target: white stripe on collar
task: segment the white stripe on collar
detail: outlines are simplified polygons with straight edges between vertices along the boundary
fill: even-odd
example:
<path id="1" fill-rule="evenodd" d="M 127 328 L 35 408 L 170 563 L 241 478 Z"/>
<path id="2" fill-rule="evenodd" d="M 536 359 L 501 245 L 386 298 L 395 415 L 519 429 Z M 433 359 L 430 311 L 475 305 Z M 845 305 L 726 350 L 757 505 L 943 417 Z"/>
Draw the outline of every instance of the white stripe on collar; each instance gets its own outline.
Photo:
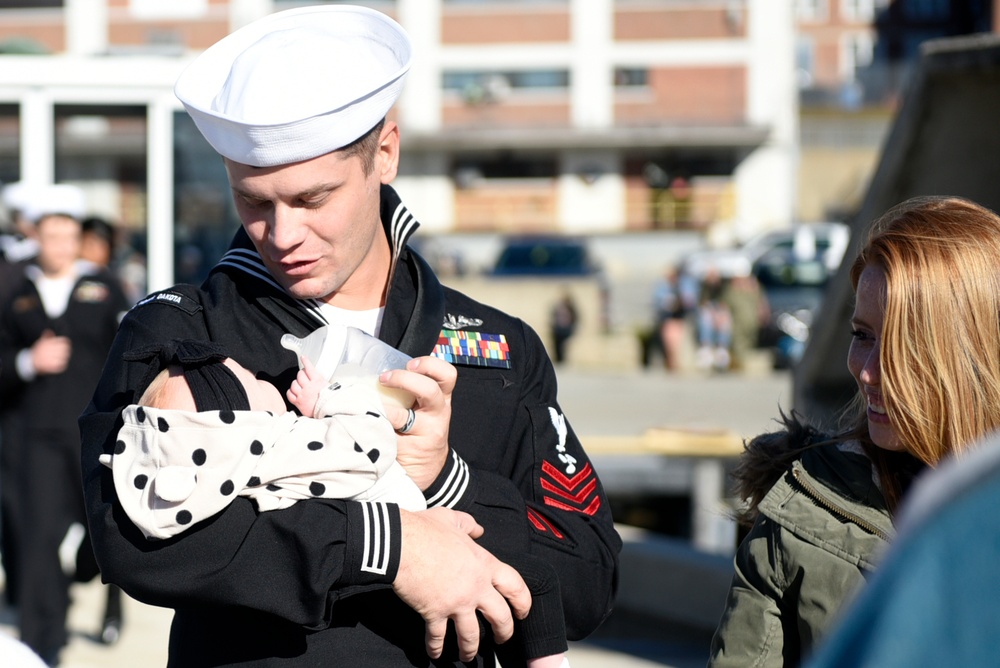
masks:
<path id="1" fill-rule="evenodd" d="M 419 226 L 419 222 L 415 218 L 401 202 L 397 207 L 392 216 L 390 227 L 390 233 L 393 240 L 393 259 L 398 257 L 409 238 Z"/>
<path id="2" fill-rule="evenodd" d="M 262 261 L 258 253 L 252 249 L 230 249 L 220 260 L 216 266 L 228 266 L 239 270 L 245 274 L 265 283 L 274 289 L 287 295 L 287 291 L 275 281 Z M 304 311 L 311 316 L 321 325 L 329 324 L 319 307 L 319 302 L 314 299 L 299 299 L 293 297 L 294 302 Z"/>

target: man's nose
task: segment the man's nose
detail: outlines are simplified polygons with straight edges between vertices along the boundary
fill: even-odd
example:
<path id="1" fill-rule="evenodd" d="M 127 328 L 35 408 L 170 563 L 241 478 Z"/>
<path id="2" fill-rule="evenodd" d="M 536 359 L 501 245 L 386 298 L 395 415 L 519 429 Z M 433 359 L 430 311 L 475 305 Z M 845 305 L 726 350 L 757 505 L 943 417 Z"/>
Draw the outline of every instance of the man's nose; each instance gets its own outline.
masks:
<path id="1" fill-rule="evenodd" d="M 283 251 L 288 251 L 293 249 L 301 243 L 305 228 L 301 219 L 301 211 L 294 208 L 282 205 L 277 205 L 274 210 L 273 219 L 270 226 L 270 243 L 276 249 Z"/>

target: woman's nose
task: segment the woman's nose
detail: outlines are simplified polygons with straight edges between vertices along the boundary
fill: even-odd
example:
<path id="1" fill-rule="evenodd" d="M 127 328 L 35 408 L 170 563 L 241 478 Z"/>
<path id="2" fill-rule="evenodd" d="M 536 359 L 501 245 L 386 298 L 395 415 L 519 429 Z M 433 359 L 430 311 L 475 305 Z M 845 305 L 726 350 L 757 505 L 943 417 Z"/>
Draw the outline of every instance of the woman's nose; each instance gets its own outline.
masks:
<path id="1" fill-rule="evenodd" d="M 868 385 L 878 385 L 880 382 L 880 354 L 877 346 L 874 346 L 867 357 L 861 371 L 860 376 L 861 381 Z"/>

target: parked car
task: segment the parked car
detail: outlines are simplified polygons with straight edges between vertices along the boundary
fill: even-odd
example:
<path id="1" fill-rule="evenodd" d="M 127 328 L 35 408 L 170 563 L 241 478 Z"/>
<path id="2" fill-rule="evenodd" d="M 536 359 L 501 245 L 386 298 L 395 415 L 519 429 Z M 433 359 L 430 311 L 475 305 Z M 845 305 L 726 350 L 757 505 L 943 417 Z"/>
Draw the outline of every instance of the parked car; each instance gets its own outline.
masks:
<path id="1" fill-rule="evenodd" d="M 701 279 L 710 270 L 714 268 L 724 277 L 749 274 L 764 255 L 773 252 L 784 252 L 797 263 L 819 261 L 831 274 L 838 267 L 848 244 L 850 229 L 846 224 L 835 222 L 798 223 L 789 228 L 768 232 L 753 238 L 742 246 L 726 249 L 710 249 L 694 252 L 687 256 L 681 266 L 683 272 Z"/>
<path id="2" fill-rule="evenodd" d="M 752 269 L 768 301 L 770 312 L 769 320 L 760 329 L 759 346 L 771 349 L 775 368 L 791 368 L 801 359 L 815 314 L 822 305 L 828 281 L 837 267 L 830 268 L 821 258 L 798 259 L 792 251 L 785 249 L 773 249 L 757 260 Z"/>
<path id="3" fill-rule="evenodd" d="M 597 273 L 599 269 L 590 256 L 586 242 L 582 239 L 571 237 L 526 236 L 510 238 L 506 241 L 491 272 L 493 276 L 584 276 Z"/>

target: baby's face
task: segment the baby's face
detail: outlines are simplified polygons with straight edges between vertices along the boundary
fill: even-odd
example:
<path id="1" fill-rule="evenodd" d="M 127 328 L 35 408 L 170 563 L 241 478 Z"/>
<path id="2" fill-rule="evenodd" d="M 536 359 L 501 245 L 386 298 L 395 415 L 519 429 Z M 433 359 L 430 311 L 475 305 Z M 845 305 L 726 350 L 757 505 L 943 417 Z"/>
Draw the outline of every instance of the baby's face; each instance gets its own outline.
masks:
<path id="1" fill-rule="evenodd" d="M 287 411 L 283 397 L 277 388 L 269 382 L 257 379 L 253 374 L 232 360 L 228 358 L 223 363 L 234 372 L 246 391 L 251 410 L 269 411 L 276 414 L 280 414 Z"/>

